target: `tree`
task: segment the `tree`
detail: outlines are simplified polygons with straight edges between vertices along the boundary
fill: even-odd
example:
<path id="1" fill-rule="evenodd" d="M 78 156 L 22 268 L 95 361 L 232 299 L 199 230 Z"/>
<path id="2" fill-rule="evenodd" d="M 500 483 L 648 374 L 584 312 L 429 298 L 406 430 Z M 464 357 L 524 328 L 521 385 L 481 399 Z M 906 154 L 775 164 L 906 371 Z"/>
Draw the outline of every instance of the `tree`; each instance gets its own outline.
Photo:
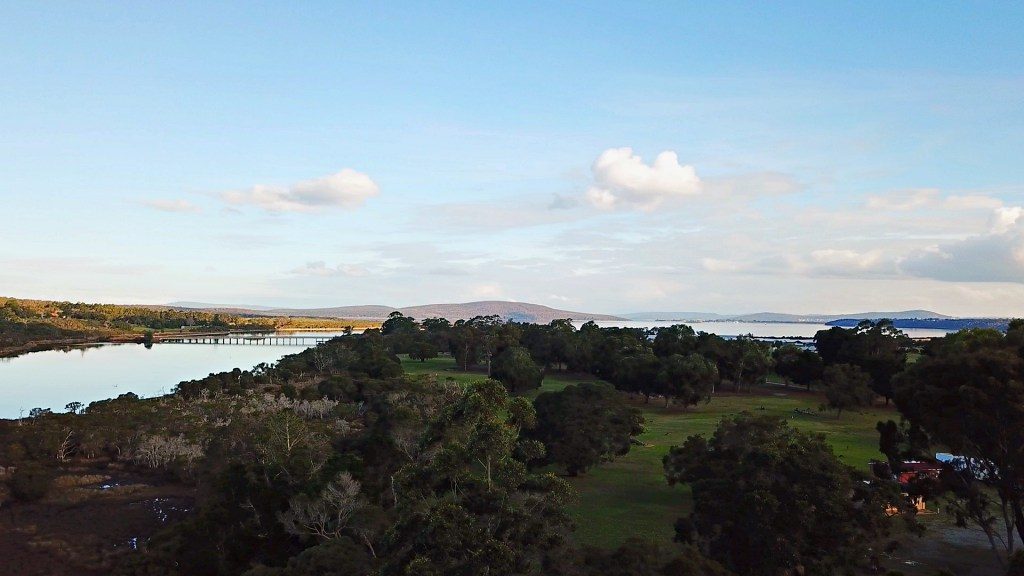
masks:
<path id="1" fill-rule="evenodd" d="M 360 496 L 360 485 L 348 471 L 337 474 L 335 479 L 328 483 L 318 495 L 312 497 L 306 494 L 299 494 L 291 499 L 288 510 L 278 515 L 286 531 L 296 536 L 313 536 L 323 541 L 337 539 L 344 535 L 353 517 L 365 504 Z"/>
<path id="2" fill-rule="evenodd" d="M 18 465 L 7 479 L 7 484 L 14 499 L 23 502 L 33 502 L 44 498 L 50 490 L 55 474 L 37 462 L 29 461 Z"/>
<path id="3" fill-rule="evenodd" d="M 770 372 L 771 364 L 770 348 L 765 344 L 757 341 L 751 336 L 741 336 L 727 342 L 727 352 L 726 367 L 721 376 L 731 379 L 737 392 L 744 385 L 749 387 L 764 380 Z"/>
<path id="4" fill-rule="evenodd" d="M 689 483 L 692 489 L 693 512 L 676 523 L 677 539 L 696 544 L 706 554 L 737 574 L 773 576 L 786 573 L 831 574 L 853 566 L 869 541 L 884 533 L 889 524 L 883 508 L 891 495 L 862 482 L 858 473 L 838 460 L 822 436 L 797 431 L 778 419 L 744 414 L 722 420 L 710 440 L 698 435 L 689 437 L 681 447 L 673 447 L 663 461 L 669 484 Z"/>
<path id="5" fill-rule="evenodd" d="M 506 386 L 511 393 L 520 393 L 539 388 L 543 379 L 543 374 L 541 370 L 532 359 L 528 351 L 520 346 L 512 346 L 507 348 L 492 360 L 492 376 Z"/>
<path id="6" fill-rule="evenodd" d="M 632 393 L 643 394 L 646 402 L 657 391 L 658 379 L 661 372 L 661 363 L 657 356 L 645 349 L 619 358 L 613 374 L 612 381 L 618 389 Z"/>
<path id="7" fill-rule="evenodd" d="M 520 437 L 520 431 L 530 429 L 536 421 L 532 405 L 524 398 L 510 396 L 504 386 L 492 379 L 471 385 L 428 425 L 422 439 L 424 449 L 415 461 L 404 466 L 396 476 L 396 520 L 385 537 L 383 575 L 399 574 L 473 576 L 480 574 L 507 574 L 540 575 L 550 558 L 560 556 L 569 519 L 563 507 L 569 486 L 551 474 L 531 474 L 524 460 L 541 456 L 544 448 L 537 442 Z"/>
<path id="8" fill-rule="evenodd" d="M 730 572 L 717 563 L 704 557 L 693 546 L 686 546 L 681 548 L 664 546 L 652 541 L 636 538 L 631 538 L 613 551 L 590 549 L 584 551 L 581 558 L 573 559 L 575 564 L 567 573 L 582 576 L 730 576 Z"/>
<path id="9" fill-rule="evenodd" d="M 877 322 L 863 320 L 853 330 L 834 326 L 828 330 L 816 332 L 815 345 L 825 365 L 842 364 L 851 364 L 859 367 L 871 376 L 871 387 L 880 396 L 884 397 L 887 404 L 893 397 L 892 379 L 906 366 L 906 354 L 904 349 L 908 341 L 907 335 L 895 328 L 890 320 L 884 319 Z"/>
<path id="10" fill-rule="evenodd" d="M 811 350 L 803 350 L 793 345 L 784 345 L 774 351 L 775 370 L 778 374 L 798 385 L 804 386 L 809 390 L 814 383 L 821 381 L 824 369 L 824 364 L 820 355 Z"/>
<path id="11" fill-rule="evenodd" d="M 873 396 L 870 377 L 858 367 L 850 364 L 838 364 L 827 367 L 824 371 L 823 379 L 825 383 L 825 395 L 827 402 L 822 408 L 836 410 L 836 417 L 839 418 L 844 410 L 869 405 Z"/>
<path id="12" fill-rule="evenodd" d="M 655 337 L 652 343 L 653 352 L 660 357 L 665 357 L 676 354 L 681 355 L 687 355 L 695 350 L 697 345 L 697 337 L 692 327 L 682 324 L 665 327 L 656 328 Z"/>
<path id="13" fill-rule="evenodd" d="M 904 420 L 899 423 L 892 420 L 883 422 L 879 421 L 875 426 L 879 434 L 879 451 L 886 456 L 890 475 L 899 472 L 903 462 L 907 460 L 920 460 L 928 457 L 929 438 L 918 426 L 909 423 Z"/>
<path id="14" fill-rule="evenodd" d="M 632 438 L 643 431 L 643 418 L 637 409 L 627 406 L 623 401 L 621 393 L 608 384 L 595 383 L 583 383 L 576 385 L 571 385 L 559 392 L 546 392 L 539 395 L 534 402 L 537 418 L 537 424 L 528 436 L 543 443 L 546 449 L 542 463 L 553 463 L 564 467 L 570 476 L 575 476 L 597 464 L 628 453 Z"/>
<path id="15" fill-rule="evenodd" d="M 425 362 L 426 360 L 438 357 L 439 351 L 436 345 L 429 341 L 424 339 L 415 341 L 409 354 L 411 359 L 418 360 L 421 362 Z"/>
<path id="16" fill-rule="evenodd" d="M 925 356 L 906 370 L 896 381 L 896 406 L 904 417 L 927 433 L 935 444 L 943 446 L 964 458 L 954 469 L 961 483 L 981 485 L 996 496 L 995 506 L 1006 531 L 1000 534 L 997 527 L 986 521 L 977 523 L 989 537 L 995 551 L 997 538 L 1003 540 L 1002 557 L 1014 552 L 1013 528 L 1024 539 L 1024 437 L 1024 360 L 1012 342 L 1002 341 L 974 348 L 939 347 L 939 354 Z M 966 490 L 958 498 L 962 504 L 970 504 L 972 490 Z M 989 513 L 970 517 L 983 519 L 993 515 Z"/>
<path id="17" fill-rule="evenodd" d="M 711 392 L 719 378 L 717 367 L 714 363 L 695 352 L 684 355 L 680 354 L 673 354 L 661 360 L 661 369 L 657 377 L 657 390 L 665 397 L 665 405 L 668 406 L 670 400 L 674 400 L 686 407 L 694 405 L 703 400 L 710 400 Z"/>
<path id="18" fill-rule="evenodd" d="M 404 316 L 400 311 L 392 311 L 387 318 L 382 324 L 381 329 L 381 333 L 385 335 L 393 334 L 398 332 L 407 331 L 411 332 L 417 330 L 417 326 L 414 318 Z"/>
<path id="19" fill-rule="evenodd" d="M 834 364 L 843 362 L 848 360 L 845 350 L 849 347 L 850 343 L 855 337 L 855 331 L 836 326 L 829 328 L 830 329 L 817 331 L 814 337 L 815 348 L 825 364 Z"/>
<path id="20" fill-rule="evenodd" d="M 463 371 L 467 371 L 470 365 L 476 364 L 480 359 L 484 342 L 484 335 L 476 324 L 459 319 L 451 328 L 448 339 L 451 354 Z"/>

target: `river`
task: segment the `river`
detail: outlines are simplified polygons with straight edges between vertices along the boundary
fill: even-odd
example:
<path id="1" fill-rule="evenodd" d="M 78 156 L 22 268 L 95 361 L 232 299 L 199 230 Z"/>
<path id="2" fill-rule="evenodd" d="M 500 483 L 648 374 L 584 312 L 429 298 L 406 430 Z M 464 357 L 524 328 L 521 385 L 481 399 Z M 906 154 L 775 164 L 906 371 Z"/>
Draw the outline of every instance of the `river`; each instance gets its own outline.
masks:
<path id="1" fill-rule="evenodd" d="M 130 392 L 146 397 L 168 393 L 180 382 L 235 368 L 249 369 L 262 362 L 273 363 L 285 355 L 301 351 L 306 345 L 248 345 L 180 344 L 164 343 L 148 349 L 141 344 L 112 344 L 37 352 L 11 358 L 0 359 L 0 418 L 16 418 L 37 407 L 63 411 L 66 404 L 76 401 L 85 404 Z M 281 336 L 296 335 L 333 336 L 338 333 L 288 333 Z"/>

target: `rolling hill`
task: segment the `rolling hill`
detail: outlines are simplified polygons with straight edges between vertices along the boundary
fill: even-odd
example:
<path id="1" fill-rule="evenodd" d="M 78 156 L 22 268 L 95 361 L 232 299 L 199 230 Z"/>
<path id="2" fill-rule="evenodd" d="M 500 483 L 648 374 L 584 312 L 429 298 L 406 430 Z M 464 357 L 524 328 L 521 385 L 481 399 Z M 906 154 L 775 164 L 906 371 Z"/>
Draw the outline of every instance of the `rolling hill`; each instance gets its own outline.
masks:
<path id="1" fill-rule="evenodd" d="M 327 318 L 366 319 L 383 319 L 396 310 L 407 316 L 419 319 L 433 317 L 443 317 L 452 321 L 480 316 L 496 315 L 502 318 L 526 322 L 547 323 L 555 319 L 570 318 L 577 321 L 602 320 L 621 320 L 622 318 L 610 315 L 561 310 L 541 305 L 521 302 L 499 301 L 480 301 L 464 303 L 441 303 L 399 308 L 381 305 L 366 305 L 303 309 L 299 308 L 271 308 L 261 307 L 247 308 L 219 305 L 206 305 L 191 302 L 185 303 L 179 302 L 169 305 L 176 308 L 187 308 L 226 312 L 259 316 L 293 316 Z"/>

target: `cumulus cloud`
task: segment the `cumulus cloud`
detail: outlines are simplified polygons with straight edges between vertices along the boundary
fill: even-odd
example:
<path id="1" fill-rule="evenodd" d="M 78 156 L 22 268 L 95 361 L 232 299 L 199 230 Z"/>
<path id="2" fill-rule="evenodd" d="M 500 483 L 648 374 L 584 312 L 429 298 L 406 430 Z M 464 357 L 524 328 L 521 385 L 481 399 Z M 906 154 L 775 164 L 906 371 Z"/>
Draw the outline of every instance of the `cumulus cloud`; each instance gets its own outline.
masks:
<path id="1" fill-rule="evenodd" d="M 144 205 L 157 211 L 176 213 L 198 213 L 202 210 L 197 206 L 186 200 L 180 199 L 156 199 L 141 202 Z"/>
<path id="2" fill-rule="evenodd" d="M 990 227 L 993 234 L 1004 234 L 1012 231 L 1014 228 L 1024 224 L 1024 207 L 1018 206 L 1013 207 L 1003 207 L 999 208 L 994 211 Z"/>
<path id="3" fill-rule="evenodd" d="M 346 168 L 335 174 L 303 181 L 287 186 L 257 185 L 245 190 L 229 191 L 222 194 L 222 199 L 230 205 L 239 206 L 252 205 L 270 212 L 313 212 L 331 208 L 356 208 L 364 204 L 367 199 L 378 195 L 379 187 L 367 174 Z"/>
<path id="4" fill-rule="evenodd" d="M 1009 282 L 1024 283 L 1024 207 L 1000 207 L 993 212 L 988 233 L 970 237 L 960 241 L 942 245 L 935 245 L 914 252 L 901 261 L 901 269 L 911 275 L 949 281 L 984 282 Z"/>
<path id="5" fill-rule="evenodd" d="M 676 152 L 662 151 L 649 166 L 639 155 L 635 155 L 631 147 L 605 149 L 592 165 L 593 184 L 586 193 L 586 198 L 591 204 L 600 209 L 628 207 L 651 211 L 667 199 L 692 196 L 700 193 L 702 184 L 693 167 L 688 165 L 680 165 Z"/>

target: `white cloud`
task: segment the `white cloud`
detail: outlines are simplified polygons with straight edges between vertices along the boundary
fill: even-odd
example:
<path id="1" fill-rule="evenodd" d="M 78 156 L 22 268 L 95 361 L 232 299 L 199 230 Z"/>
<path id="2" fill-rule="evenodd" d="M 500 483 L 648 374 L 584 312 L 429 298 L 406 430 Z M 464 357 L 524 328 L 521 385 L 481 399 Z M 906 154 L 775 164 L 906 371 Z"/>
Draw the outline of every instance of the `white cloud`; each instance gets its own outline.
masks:
<path id="1" fill-rule="evenodd" d="M 701 260 L 701 267 L 705 270 L 711 272 L 735 272 L 739 271 L 744 267 L 739 262 L 716 258 L 706 257 Z"/>
<path id="2" fill-rule="evenodd" d="M 159 211 L 177 213 L 198 213 L 202 210 L 197 206 L 186 200 L 178 199 L 155 199 L 141 202 L 148 207 Z"/>
<path id="3" fill-rule="evenodd" d="M 472 287 L 471 288 L 469 293 L 471 297 L 476 298 L 494 298 L 494 299 L 503 297 L 504 292 L 501 286 L 497 284 L 480 284 Z"/>
<path id="4" fill-rule="evenodd" d="M 1003 202 L 997 198 L 981 194 L 949 195 L 944 197 L 938 188 L 920 188 L 918 189 L 898 190 L 887 194 L 868 196 L 866 204 L 867 208 L 874 210 L 905 211 L 927 208 L 961 211 L 993 210 L 1003 206 Z"/>
<path id="5" fill-rule="evenodd" d="M 901 262 L 901 269 L 912 275 L 948 281 L 989 282 L 1007 282 L 1024 283 L 1024 207 L 1000 207 L 993 212 L 989 233 L 969 237 L 960 241 L 947 244 L 930 246 L 913 252 Z"/>
<path id="6" fill-rule="evenodd" d="M 335 174 L 299 182 L 289 186 L 257 185 L 247 190 L 231 191 L 222 194 L 222 199 L 229 204 L 238 206 L 245 205 L 253 205 L 270 212 L 313 212 L 329 208 L 358 208 L 369 198 L 379 194 L 379 187 L 369 176 L 349 168 L 346 168 Z"/>
<path id="7" fill-rule="evenodd" d="M 800 254 L 768 254 L 752 260 L 741 261 L 709 257 L 701 258 L 700 265 L 704 271 L 716 273 L 742 273 L 772 275 L 795 275 L 809 277 L 838 278 L 864 278 L 894 276 L 898 273 L 894 258 L 887 256 L 880 250 L 859 251 L 846 249 L 828 249 L 816 250 Z"/>
<path id="8" fill-rule="evenodd" d="M 703 181 L 703 190 L 708 194 L 717 197 L 727 196 L 736 197 L 763 196 L 775 196 L 796 193 L 804 189 L 804 185 L 791 175 L 785 173 L 772 171 L 755 172 L 709 178 Z"/>
<path id="9" fill-rule="evenodd" d="M 671 151 L 661 152 L 649 166 L 641 157 L 633 153 L 632 147 L 605 149 L 592 165 L 593 184 L 586 193 L 587 200 L 597 208 L 606 209 L 621 207 L 634 207 L 643 210 L 651 210 L 667 199 L 698 195 L 701 190 L 701 181 L 693 167 L 688 165 L 680 165 L 676 153 Z"/>
<path id="10" fill-rule="evenodd" d="M 1020 224 L 1024 224 L 1024 207 L 1018 206 L 1013 207 L 1003 207 L 999 208 L 994 211 L 990 227 L 993 234 L 1004 234 L 1009 232 Z"/>
<path id="11" fill-rule="evenodd" d="M 369 270 L 361 266 L 355 265 L 347 265 L 327 266 L 324 261 L 317 261 L 313 262 L 308 262 L 305 266 L 291 270 L 291 274 L 301 275 L 327 277 L 334 276 L 361 277 L 369 274 Z"/>
<path id="12" fill-rule="evenodd" d="M 930 205 L 936 202 L 940 196 L 940 190 L 932 188 L 924 188 L 898 191 L 882 196 L 870 196 L 867 200 L 867 208 L 875 210 L 910 210 Z"/>
<path id="13" fill-rule="evenodd" d="M 990 196 L 970 194 L 968 195 L 952 195 L 947 198 L 944 203 L 945 207 L 954 210 L 994 210 L 1002 206 L 1003 202 L 999 199 Z"/>
<path id="14" fill-rule="evenodd" d="M 875 250 L 865 252 L 843 249 L 823 249 L 812 251 L 802 264 L 805 268 L 805 272 L 812 275 L 831 276 L 861 276 L 875 274 L 891 274 L 896 272 L 893 260 L 885 257 L 881 251 Z"/>

